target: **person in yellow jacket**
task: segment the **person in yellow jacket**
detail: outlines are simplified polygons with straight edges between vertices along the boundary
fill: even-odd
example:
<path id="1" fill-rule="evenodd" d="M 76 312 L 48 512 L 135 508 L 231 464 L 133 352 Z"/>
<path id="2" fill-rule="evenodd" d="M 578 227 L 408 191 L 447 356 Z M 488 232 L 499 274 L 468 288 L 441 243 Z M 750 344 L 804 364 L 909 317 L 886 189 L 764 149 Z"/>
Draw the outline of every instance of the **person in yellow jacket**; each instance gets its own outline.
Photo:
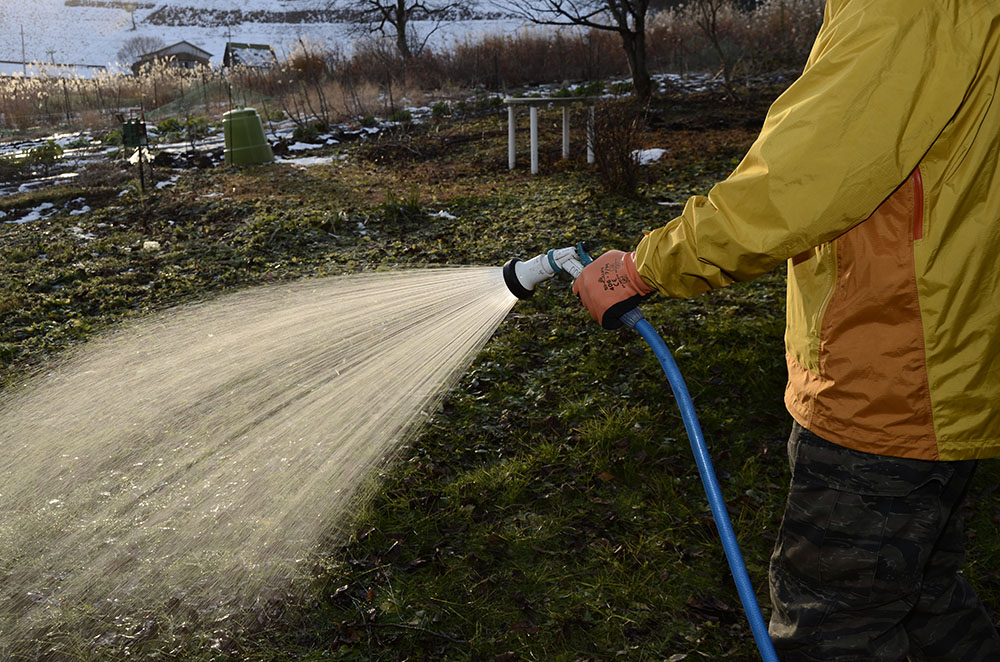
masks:
<path id="1" fill-rule="evenodd" d="M 771 562 L 772 637 L 782 660 L 1000 660 L 1000 639 L 983 606 L 960 573 L 963 556 L 962 503 L 977 460 L 1000 456 L 1000 98 L 1000 0 L 827 0 L 824 21 L 802 75 L 771 106 L 759 136 L 732 176 L 687 203 L 681 216 L 644 236 L 634 252 L 610 251 L 586 267 L 573 288 L 596 321 L 613 328 L 618 314 L 652 291 L 683 298 L 755 277 L 787 262 L 786 405 L 794 421 L 788 448 L 792 479 L 782 527 Z"/>

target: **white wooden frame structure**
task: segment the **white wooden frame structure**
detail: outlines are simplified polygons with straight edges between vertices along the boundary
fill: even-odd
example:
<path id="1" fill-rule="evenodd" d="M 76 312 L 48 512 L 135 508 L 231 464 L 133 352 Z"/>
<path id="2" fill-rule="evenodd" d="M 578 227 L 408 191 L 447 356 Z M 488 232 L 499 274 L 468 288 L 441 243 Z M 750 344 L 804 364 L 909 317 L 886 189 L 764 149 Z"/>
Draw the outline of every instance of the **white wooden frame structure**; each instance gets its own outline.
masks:
<path id="1" fill-rule="evenodd" d="M 508 107 L 508 163 L 510 171 L 515 168 L 516 106 L 528 106 L 530 113 L 530 154 L 532 175 L 539 172 L 538 160 L 538 108 L 543 107 L 555 106 L 562 108 L 562 158 L 568 158 L 570 151 L 570 110 L 573 105 L 588 105 L 586 140 L 588 163 L 594 163 L 594 120 L 595 106 L 599 98 L 595 97 L 506 97 L 504 101 Z"/>

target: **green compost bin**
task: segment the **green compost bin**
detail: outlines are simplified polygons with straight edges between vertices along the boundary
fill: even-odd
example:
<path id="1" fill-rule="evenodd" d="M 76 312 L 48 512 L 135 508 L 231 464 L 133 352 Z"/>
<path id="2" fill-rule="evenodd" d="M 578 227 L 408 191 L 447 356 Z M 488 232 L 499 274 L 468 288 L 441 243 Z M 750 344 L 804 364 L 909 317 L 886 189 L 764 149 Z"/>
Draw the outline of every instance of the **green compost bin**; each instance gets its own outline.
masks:
<path id="1" fill-rule="evenodd" d="M 261 119 L 254 108 L 245 108 L 229 111 L 223 115 L 223 123 L 225 143 L 225 164 L 230 165 L 247 165 L 271 162 L 274 158 L 270 146 L 266 140 Z"/>

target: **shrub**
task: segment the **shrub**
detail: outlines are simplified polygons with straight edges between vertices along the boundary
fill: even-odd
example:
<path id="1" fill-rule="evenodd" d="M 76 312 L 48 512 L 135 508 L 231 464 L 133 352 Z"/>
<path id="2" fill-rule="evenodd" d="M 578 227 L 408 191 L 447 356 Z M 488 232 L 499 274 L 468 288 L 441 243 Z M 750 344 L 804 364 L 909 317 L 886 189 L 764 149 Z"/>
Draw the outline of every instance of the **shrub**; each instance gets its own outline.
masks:
<path id="1" fill-rule="evenodd" d="M 262 115 L 269 121 L 279 122 L 285 119 L 286 115 L 281 108 L 273 107 L 269 102 L 265 102 L 261 106 Z"/>
<path id="2" fill-rule="evenodd" d="M 121 160 L 110 160 L 105 160 L 89 162 L 79 171 L 79 175 L 74 184 L 91 190 L 102 188 L 120 189 L 134 177 L 134 170 Z"/>
<path id="3" fill-rule="evenodd" d="M 595 162 L 600 183 L 607 192 L 627 197 L 635 196 L 639 182 L 640 166 L 636 152 L 640 148 L 639 133 L 645 122 L 645 112 L 639 109 L 630 101 L 615 101 L 599 104 L 595 109 L 594 134 L 593 138 Z"/>
<path id="4" fill-rule="evenodd" d="M 22 179 L 25 175 L 25 167 L 23 162 L 19 159 L 0 155 L 0 182 L 10 182 Z"/>
<path id="5" fill-rule="evenodd" d="M 188 117 L 185 121 L 183 125 L 184 132 L 188 141 L 193 147 L 196 141 L 201 139 L 208 135 L 209 131 L 209 122 L 205 116 L 196 116 L 194 117 Z"/>

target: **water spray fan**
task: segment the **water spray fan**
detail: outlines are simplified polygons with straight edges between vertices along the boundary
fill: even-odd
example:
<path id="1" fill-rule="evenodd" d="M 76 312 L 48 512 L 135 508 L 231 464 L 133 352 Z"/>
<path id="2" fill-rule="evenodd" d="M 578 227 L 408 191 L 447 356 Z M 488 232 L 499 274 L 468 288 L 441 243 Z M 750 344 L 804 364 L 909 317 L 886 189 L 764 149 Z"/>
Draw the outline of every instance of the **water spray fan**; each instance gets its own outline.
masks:
<path id="1" fill-rule="evenodd" d="M 650 346 L 664 371 L 678 405 L 699 472 L 730 568 L 753 635 L 764 662 L 777 662 L 778 660 L 746 569 L 698 419 L 685 382 L 670 351 L 662 339 L 637 307 L 621 315 L 621 320 L 625 326 L 636 330 Z M 503 276 L 508 288 L 519 300 L 532 297 L 536 286 L 560 273 L 565 273 L 575 280 L 591 258 L 584 250 L 581 243 L 574 247 L 551 250 L 526 261 L 513 258 L 503 266 Z"/>

